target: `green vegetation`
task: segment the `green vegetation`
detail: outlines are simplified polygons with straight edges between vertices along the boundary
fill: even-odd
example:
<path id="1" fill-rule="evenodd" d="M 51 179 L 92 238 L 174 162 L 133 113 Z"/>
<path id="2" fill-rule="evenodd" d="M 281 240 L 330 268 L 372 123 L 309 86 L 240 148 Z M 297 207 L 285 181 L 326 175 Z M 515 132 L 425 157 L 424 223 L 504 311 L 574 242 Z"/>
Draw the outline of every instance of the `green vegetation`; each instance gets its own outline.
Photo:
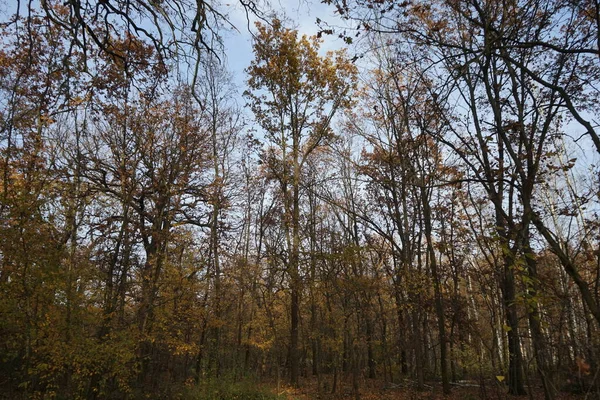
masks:
<path id="1" fill-rule="evenodd" d="M 219 379 L 214 378 L 203 381 L 201 384 L 186 389 L 182 398 L 184 400 L 282 400 L 286 397 L 272 393 L 270 389 L 253 380 L 246 380 L 238 381 L 231 379 Z"/>

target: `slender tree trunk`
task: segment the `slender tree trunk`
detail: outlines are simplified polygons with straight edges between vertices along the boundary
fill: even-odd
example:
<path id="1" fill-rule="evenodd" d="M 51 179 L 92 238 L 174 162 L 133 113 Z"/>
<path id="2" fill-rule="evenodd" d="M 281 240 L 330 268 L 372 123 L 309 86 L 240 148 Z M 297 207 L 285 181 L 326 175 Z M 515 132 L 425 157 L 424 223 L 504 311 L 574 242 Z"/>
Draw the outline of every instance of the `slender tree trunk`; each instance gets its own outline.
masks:
<path id="1" fill-rule="evenodd" d="M 376 379 L 376 367 L 374 355 L 373 344 L 373 329 L 372 322 L 370 316 L 366 316 L 365 320 L 366 330 L 367 354 L 368 375 L 369 379 Z"/>
<path id="2" fill-rule="evenodd" d="M 221 269 L 219 253 L 219 224 L 221 188 L 221 179 L 217 157 L 216 134 L 216 128 L 213 129 L 213 153 L 214 161 L 215 185 L 213 199 L 210 232 L 210 248 L 211 260 L 213 268 L 214 296 L 213 312 L 214 312 L 211 336 L 211 343 L 209 367 L 217 378 L 220 374 L 220 362 L 221 318 Z"/>
<path id="3" fill-rule="evenodd" d="M 440 369 L 441 373 L 443 390 L 444 394 L 450 394 L 450 385 L 448 373 L 447 358 L 447 347 L 444 308 L 440 277 L 438 270 L 437 261 L 433 244 L 432 234 L 431 211 L 427 190 L 423 185 L 421 188 L 421 198 L 423 210 L 423 216 L 425 228 L 425 234 L 427 242 L 427 248 L 429 263 L 434 283 L 435 306 L 438 322 L 438 326 L 440 346 Z"/>
<path id="4" fill-rule="evenodd" d="M 412 314 L 413 336 L 413 347 L 415 358 L 415 364 L 417 380 L 417 388 L 421 391 L 424 387 L 424 367 L 422 343 L 422 333 L 420 327 L 419 314 L 419 310 L 414 310 Z"/>
<path id="5" fill-rule="evenodd" d="M 299 161 L 300 146 L 298 134 L 293 134 L 293 175 L 291 228 L 292 232 L 290 256 L 291 302 L 291 328 L 290 351 L 290 382 L 292 386 L 297 387 L 299 383 L 299 330 L 300 298 L 301 284 L 299 266 L 300 236 L 300 206 L 299 202 L 300 180 L 300 159 Z"/>
<path id="6" fill-rule="evenodd" d="M 539 291 L 539 287 L 537 273 L 537 262 L 530 247 L 529 234 L 529 227 L 524 231 L 524 254 L 527 270 L 529 285 L 527 292 L 528 319 L 532 335 L 532 344 L 537 366 L 537 370 L 543 385 L 544 390 L 545 400 L 552 400 L 556 394 L 556 390 L 553 381 L 549 364 L 549 358 L 547 352 L 546 340 L 543 333 L 541 325 L 541 317 L 537 297 Z"/>
<path id="7" fill-rule="evenodd" d="M 504 303 L 507 325 L 508 346 L 509 358 L 508 378 L 509 394 L 514 395 L 526 395 L 523 383 L 523 374 L 521 346 L 519 332 L 519 326 L 516 301 L 515 288 L 514 263 L 509 255 L 504 258 L 504 276 L 503 281 Z"/>

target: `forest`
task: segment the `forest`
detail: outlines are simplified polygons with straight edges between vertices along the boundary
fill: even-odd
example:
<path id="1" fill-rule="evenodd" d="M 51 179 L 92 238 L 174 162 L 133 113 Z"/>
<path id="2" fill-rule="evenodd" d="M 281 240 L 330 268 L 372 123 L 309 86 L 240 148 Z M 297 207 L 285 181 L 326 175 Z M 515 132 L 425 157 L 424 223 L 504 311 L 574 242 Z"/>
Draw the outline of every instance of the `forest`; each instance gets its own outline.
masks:
<path id="1" fill-rule="evenodd" d="M 281 13 L 282 2 L 197 0 L 43 0 L 0 3 L 0 399 L 310 399 L 441 398 L 460 394 L 458 398 L 600 398 L 600 1 L 589 0 L 321 0 L 337 19 L 315 18 L 319 33 L 305 36 Z M 250 30 L 253 53 L 242 77 L 228 73 L 226 36 Z M 244 26 L 234 26 L 227 6 L 244 15 Z M 333 39 L 344 45 L 324 50 Z"/>

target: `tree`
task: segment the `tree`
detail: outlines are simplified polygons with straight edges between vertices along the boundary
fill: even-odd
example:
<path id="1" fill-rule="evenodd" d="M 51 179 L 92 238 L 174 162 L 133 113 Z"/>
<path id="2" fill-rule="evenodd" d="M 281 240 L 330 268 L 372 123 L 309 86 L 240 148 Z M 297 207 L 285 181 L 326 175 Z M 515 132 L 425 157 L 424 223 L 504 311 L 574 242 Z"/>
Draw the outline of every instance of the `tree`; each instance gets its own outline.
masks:
<path id="1" fill-rule="evenodd" d="M 323 57 L 318 54 L 320 40 L 315 37 L 298 37 L 297 32 L 284 27 L 280 20 L 274 19 L 270 27 L 257 23 L 258 33 L 253 44 L 255 57 L 247 71 L 249 75 L 247 95 L 251 102 L 251 107 L 272 146 L 266 149 L 262 160 L 268 167 L 271 178 L 278 182 L 284 205 L 283 225 L 286 235 L 287 256 L 285 262 L 290 281 L 289 286 L 291 299 L 290 370 L 290 380 L 293 385 L 298 385 L 299 365 L 298 343 L 300 300 L 302 289 L 302 280 L 300 266 L 300 220 L 301 182 L 304 165 L 315 149 L 325 145 L 332 139 L 331 122 L 338 109 L 349 105 L 349 96 L 355 84 L 356 69 L 350 62 L 343 51 L 329 53 Z"/>

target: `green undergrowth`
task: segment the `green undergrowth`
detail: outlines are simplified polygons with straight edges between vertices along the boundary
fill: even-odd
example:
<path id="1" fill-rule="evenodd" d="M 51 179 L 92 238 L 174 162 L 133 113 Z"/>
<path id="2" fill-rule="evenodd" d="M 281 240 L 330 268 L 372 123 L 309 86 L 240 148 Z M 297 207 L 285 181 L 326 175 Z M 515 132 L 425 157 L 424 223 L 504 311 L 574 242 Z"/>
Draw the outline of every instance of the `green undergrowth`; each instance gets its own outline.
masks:
<path id="1" fill-rule="evenodd" d="M 283 400 L 284 398 L 273 393 L 266 387 L 260 385 L 257 381 L 250 379 L 246 379 L 239 381 L 226 378 L 221 379 L 214 379 L 206 380 L 193 387 L 187 389 L 183 398 L 186 400 Z"/>

